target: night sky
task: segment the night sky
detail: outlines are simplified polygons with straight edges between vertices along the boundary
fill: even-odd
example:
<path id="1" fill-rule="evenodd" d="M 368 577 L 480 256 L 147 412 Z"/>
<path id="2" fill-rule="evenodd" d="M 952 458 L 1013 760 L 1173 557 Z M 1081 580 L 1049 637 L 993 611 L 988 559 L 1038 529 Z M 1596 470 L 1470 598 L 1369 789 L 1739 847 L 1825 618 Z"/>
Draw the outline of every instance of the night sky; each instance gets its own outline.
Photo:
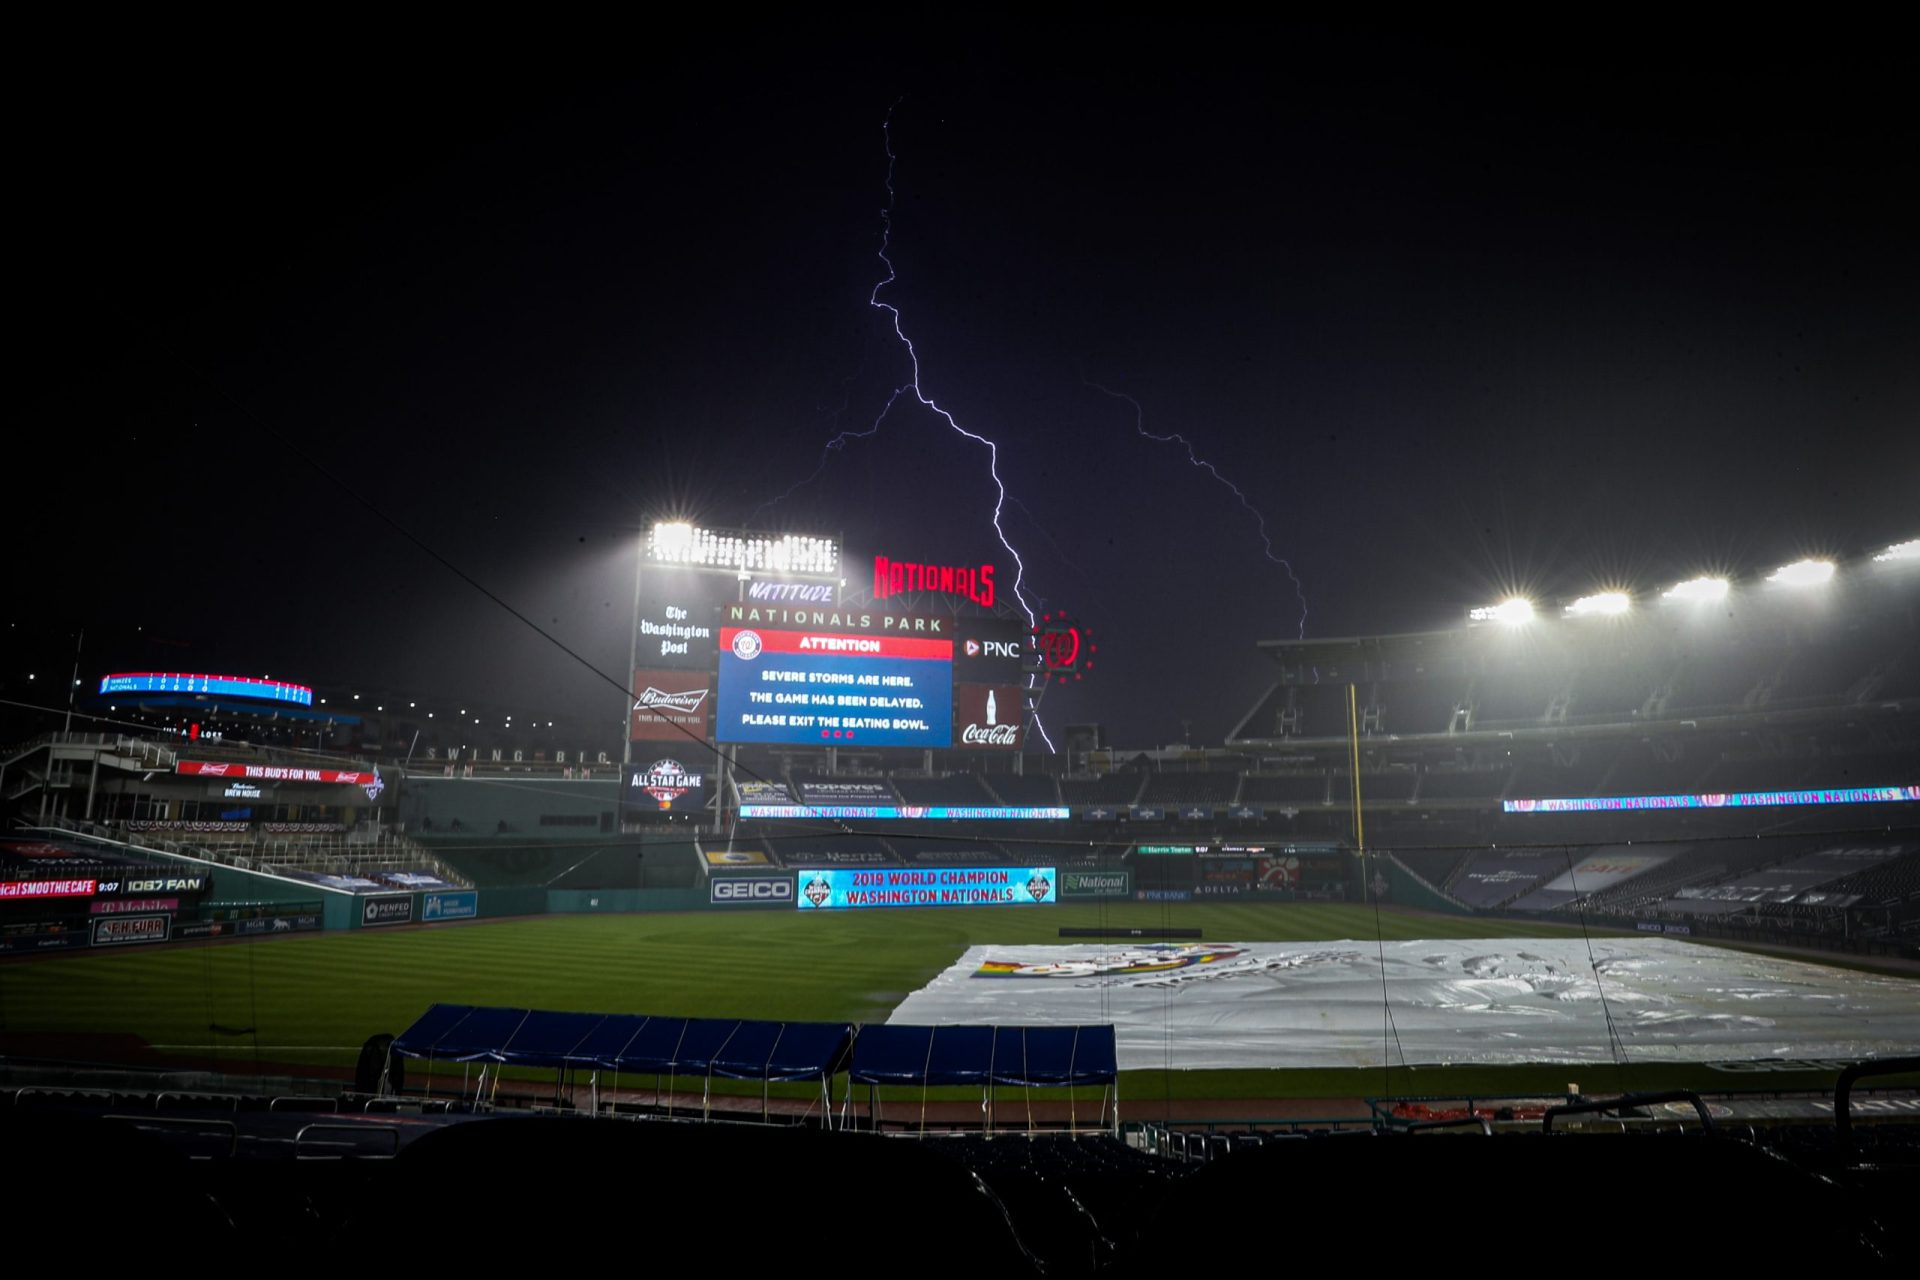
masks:
<path id="1" fill-rule="evenodd" d="M 1708 566 L 1759 573 L 1808 551 L 1852 556 L 1920 532 L 1920 122 L 1885 32 L 1773 39 L 1669 30 L 1172 30 L 1103 25 L 1048 32 L 981 23 L 933 38 L 847 28 L 665 37 L 639 50 L 620 75 L 526 52 L 527 67 L 427 50 L 244 64 L 212 52 L 50 66 L 41 108 L 16 155 L 15 355 L 27 411 L 9 433 L 9 608 L 16 638 L 91 628 L 85 674 L 147 664 L 475 700 L 611 735 L 610 689 L 413 545 L 393 520 L 613 675 L 624 666 L 634 537 L 658 515 L 844 534 L 856 557 L 1011 561 L 992 539 L 986 452 L 910 402 L 865 432 L 909 367 L 881 312 L 882 119 L 894 107 L 894 259 L 924 391 L 1000 446 L 1006 523 L 1040 608 L 1068 608 L 1102 645 L 1097 677 L 1049 703 L 1049 723 L 1099 720 L 1126 746 L 1219 741 L 1266 684 L 1255 642 L 1302 626 L 1295 589 L 1263 555 L 1256 520 L 1178 447 L 1139 438 L 1132 408 L 1089 381 L 1137 399 L 1148 431 L 1184 434 L 1262 513 L 1304 586 L 1310 636 L 1413 630 L 1449 624 L 1510 585 L 1552 595 L 1618 582 L 1649 589 Z"/>

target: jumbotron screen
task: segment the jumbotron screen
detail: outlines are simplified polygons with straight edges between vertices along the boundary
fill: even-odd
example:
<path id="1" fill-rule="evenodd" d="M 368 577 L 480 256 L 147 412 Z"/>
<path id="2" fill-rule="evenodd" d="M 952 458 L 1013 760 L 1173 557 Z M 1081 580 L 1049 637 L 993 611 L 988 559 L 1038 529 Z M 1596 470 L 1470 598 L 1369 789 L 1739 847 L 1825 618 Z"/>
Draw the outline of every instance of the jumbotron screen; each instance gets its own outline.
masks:
<path id="1" fill-rule="evenodd" d="M 947 748 L 952 741 L 954 643 L 950 631 L 952 619 L 870 614 L 816 615 L 808 610 L 754 610 L 737 625 L 723 625 L 719 636 L 718 691 L 715 736 L 721 742 L 803 745 L 857 745 L 882 747 Z M 818 629 L 805 629 L 819 615 Z"/>

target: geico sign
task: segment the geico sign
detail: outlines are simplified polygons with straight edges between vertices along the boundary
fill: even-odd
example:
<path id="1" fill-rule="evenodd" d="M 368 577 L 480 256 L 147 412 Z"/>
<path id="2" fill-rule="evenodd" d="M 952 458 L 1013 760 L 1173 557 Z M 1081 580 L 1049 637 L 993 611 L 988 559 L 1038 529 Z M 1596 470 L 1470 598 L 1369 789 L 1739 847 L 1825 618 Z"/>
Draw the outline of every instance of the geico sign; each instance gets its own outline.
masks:
<path id="1" fill-rule="evenodd" d="M 711 882 L 710 900 L 714 902 L 746 902 L 750 901 L 785 902 L 793 900 L 794 886 L 790 879 L 766 877 L 737 877 L 717 879 Z"/>

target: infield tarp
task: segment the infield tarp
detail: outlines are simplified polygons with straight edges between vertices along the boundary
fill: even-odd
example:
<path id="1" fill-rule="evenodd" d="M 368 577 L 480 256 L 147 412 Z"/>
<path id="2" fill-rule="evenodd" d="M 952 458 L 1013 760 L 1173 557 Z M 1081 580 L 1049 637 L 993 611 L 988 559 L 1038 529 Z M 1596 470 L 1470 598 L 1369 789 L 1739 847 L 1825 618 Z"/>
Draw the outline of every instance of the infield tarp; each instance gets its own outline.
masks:
<path id="1" fill-rule="evenodd" d="M 1607 1023 L 1609 1012 L 1629 1062 L 1869 1056 L 1909 1053 L 1920 1040 L 1920 980 L 1869 974 L 1662 938 L 1594 938 L 1591 950 L 1581 938 L 1318 942 L 977 946 L 894 1009 L 888 1028 L 866 1028 L 860 1040 L 901 1023 L 923 1036 L 928 1025 L 1009 1024 L 1068 1027 L 1098 1021 L 1114 1025 L 1120 1069 L 1359 1067 L 1406 1063 L 1506 1064 L 1613 1061 Z M 1394 1034 L 1383 1018 L 1382 953 Z"/>
<path id="2" fill-rule="evenodd" d="M 1008 1026 L 930 1026 L 892 1023 L 864 1028 L 855 1044 L 850 1073 L 855 1084 L 879 1084 L 1056 1087 L 1111 1084 L 1116 1078 L 1117 1068 L 1115 1029 L 1110 1025 L 1024 1027 Z"/>
<path id="3" fill-rule="evenodd" d="M 767 1081 L 815 1080 L 831 1076 L 844 1066 L 854 1033 L 850 1023 L 806 1023 L 574 1013 L 435 1004 L 393 1043 L 396 1056 L 450 1061 L 486 1061 L 533 1067 L 606 1069 L 645 1074 L 684 1074 Z"/>

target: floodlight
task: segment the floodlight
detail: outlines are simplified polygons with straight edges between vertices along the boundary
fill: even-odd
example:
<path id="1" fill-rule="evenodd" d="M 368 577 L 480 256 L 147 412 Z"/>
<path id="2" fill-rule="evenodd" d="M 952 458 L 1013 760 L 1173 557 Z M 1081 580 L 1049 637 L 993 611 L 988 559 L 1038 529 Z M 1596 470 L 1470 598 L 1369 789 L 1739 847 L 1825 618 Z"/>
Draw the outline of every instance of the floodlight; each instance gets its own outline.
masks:
<path id="1" fill-rule="evenodd" d="M 1469 619 L 1476 622 L 1495 621 L 1509 625 L 1518 625 L 1531 621 L 1534 615 L 1534 607 L 1531 601 L 1521 597 L 1512 597 L 1496 605 L 1481 607 L 1470 610 Z"/>
<path id="2" fill-rule="evenodd" d="M 1791 587 L 1815 586 L 1824 584 L 1832 578 L 1835 572 L 1835 564 L 1830 560 L 1808 558 L 1777 568 L 1768 578 L 1768 582 Z"/>
<path id="3" fill-rule="evenodd" d="M 659 552 L 676 559 L 694 539 L 694 527 L 688 522 L 663 522 L 653 525 L 650 538 L 651 545 Z"/>
<path id="4" fill-rule="evenodd" d="M 1920 537 L 1893 544 L 1873 556 L 1873 560 L 1880 563 L 1897 562 L 1913 562 L 1920 561 Z"/>
<path id="5" fill-rule="evenodd" d="M 1724 598 L 1730 590 L 1729 580 L 1723 577 L 1702 576 L 1678 583 L 1663 592 L 1663 599 L 1693 602 L 1713 602 Z"/>
<path id="6" fill-rule="evenodd" d="M 830 576 L 838 573 L 839 548 L 835 539 L 797 534 L 765 535 L 746 532 L 697 528 L 685 522 L 670 522 L 653 525 L 648 536 L 645 555 L 653 561 L 696 569 L 747 573 L 755 570 L 817 576 Z"/>
<path id="7" fill-rule="evenodd" d="M 1564 610 L 1566 616 L 1574 617 L 1585 616 L 1619 616 L 1631 610 L 1631 598 L 1627 593 L 1620 591 L 1606 591 L 1577 599 Z"/>

